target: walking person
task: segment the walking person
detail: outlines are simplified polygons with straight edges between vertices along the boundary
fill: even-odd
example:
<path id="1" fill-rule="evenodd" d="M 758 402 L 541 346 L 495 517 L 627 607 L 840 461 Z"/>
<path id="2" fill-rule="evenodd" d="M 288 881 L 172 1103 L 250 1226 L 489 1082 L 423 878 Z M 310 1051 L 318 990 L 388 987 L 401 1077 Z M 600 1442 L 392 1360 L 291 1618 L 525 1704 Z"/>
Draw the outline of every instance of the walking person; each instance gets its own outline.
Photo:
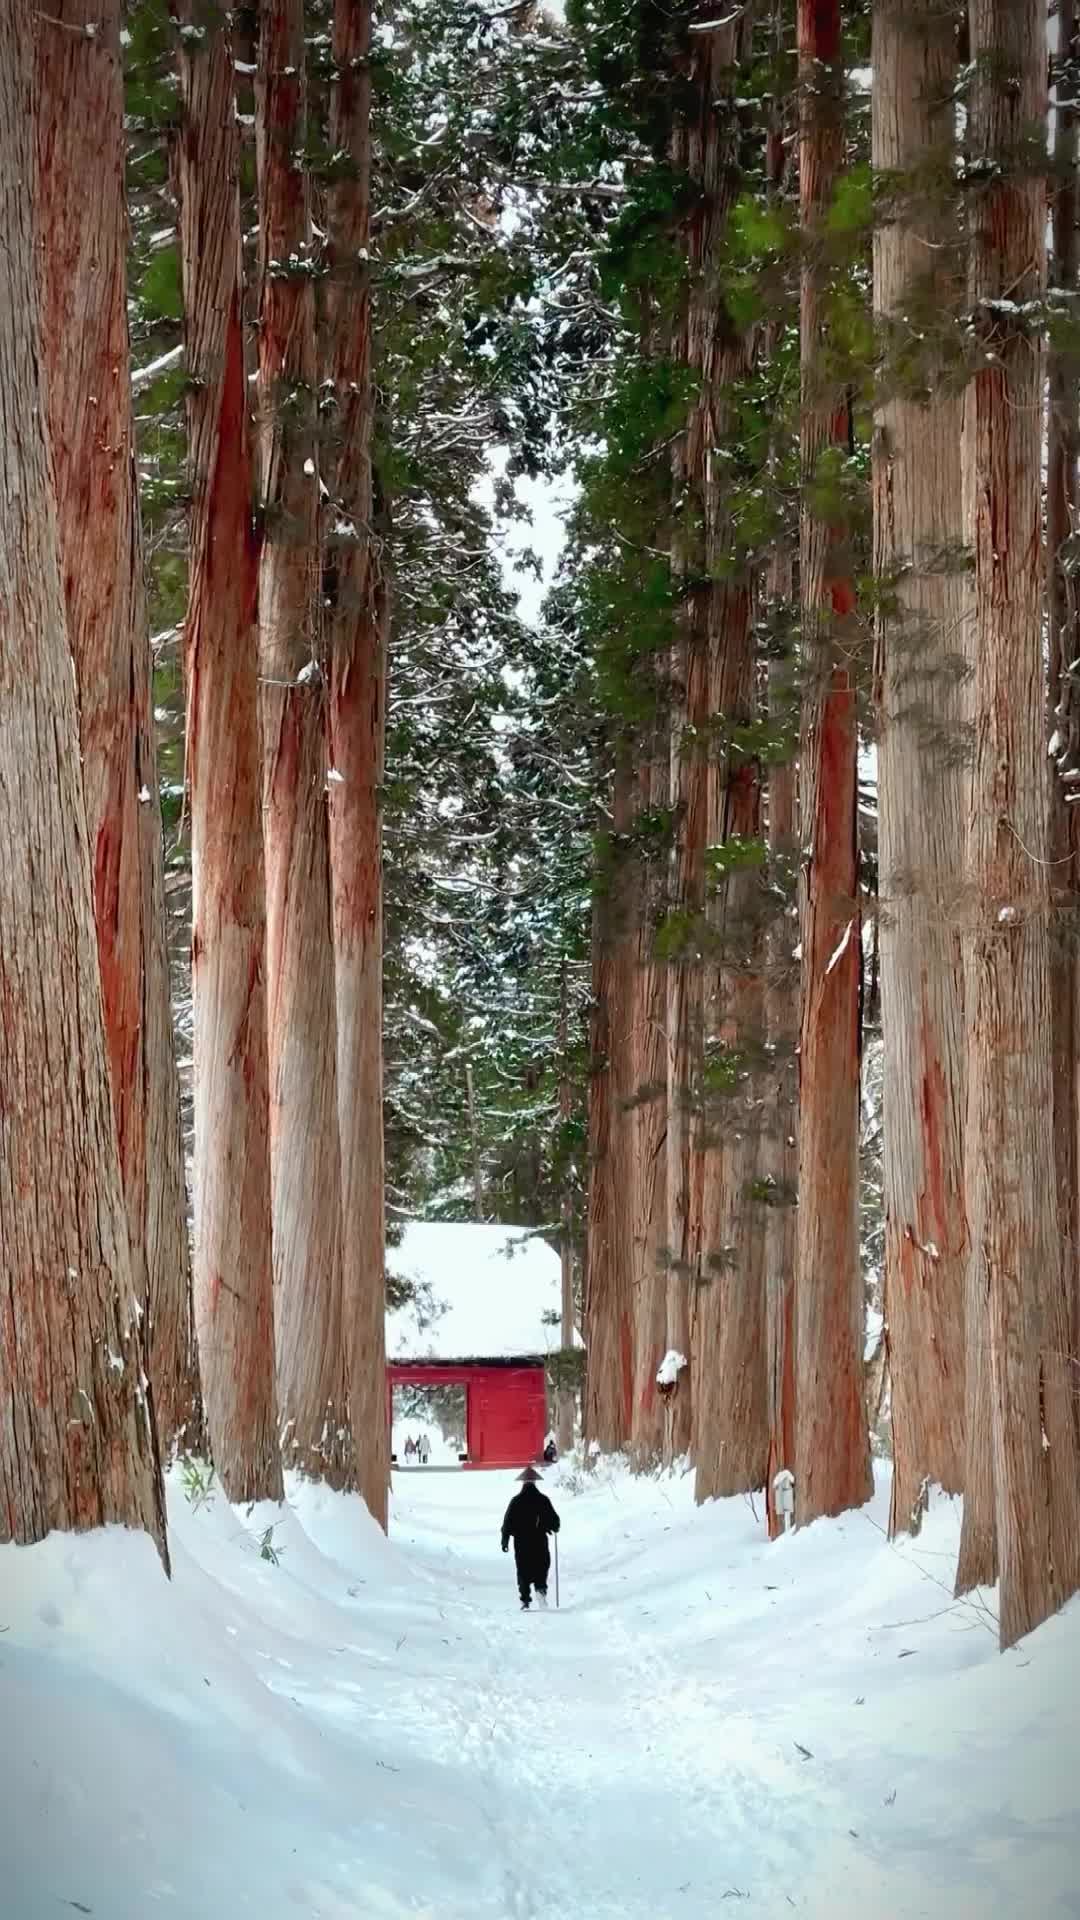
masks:
<path id="1" fill-rule="evenodd" d="M 507 1552 L 513 1539 L 517 1581 L 522 1609 L 529 1610 L 533 1588 L 541 1606 L 546 1608 L 550 1561 L 549 1536 L 560 1531 L 559 1517 L 548 1497 L 539 1490 L 540 1476 L 532 1466 L 527 1466 L 518 1479 L 523 1483 L 521 1492 L 511 1499 L 502 1524 L 502 1552 Z"/>
<path id="2" fill-rule="evenodd" d="M 426 1433 L 421 1435 L 417 1443 L 417 1453 L 420 1464 L 426 1467 L 430 1459 L 430 1440 Z"/>

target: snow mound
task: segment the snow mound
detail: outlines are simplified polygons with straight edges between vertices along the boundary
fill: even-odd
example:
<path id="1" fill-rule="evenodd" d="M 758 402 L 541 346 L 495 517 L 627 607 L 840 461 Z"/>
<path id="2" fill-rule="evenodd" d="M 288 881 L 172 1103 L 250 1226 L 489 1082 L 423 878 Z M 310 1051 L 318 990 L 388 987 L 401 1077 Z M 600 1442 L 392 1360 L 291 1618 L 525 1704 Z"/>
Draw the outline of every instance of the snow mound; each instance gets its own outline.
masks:
<path id="1" fill-rule="evenodd" d="M 671 1348 L 665 1354 L 656 1373 L 656 1383 L 662 1387 L 673 1387 L 677 1382 L 680 1374 L 687 1364 L 686 1356 Z"/>
<path id="2" fill-rule="evenodd" d="M 148 1539 L 115 1528 L 0 1553 L 0 1855 L 4 1920 L 52 1920 L 71 1911 L 118 1920 L 567 1920 L 709 1920 L 719 1913 L 802 1920 L 1075 1920 L 1080 1794 L 1080 1608 L 1075 1604 L 1004 1658 L 996 1652 L 993 1593 L 950 1597 L 960 1508 L 935 1496 L 917 1541 L 886 1542 L 887 1474 L 868 1509 L 767 1543 L 749 1500 L 694 1505 L 691 1475 L 635 1480 L 614 1460 L 586 1473 L 573 1461 L 544 1475 L 560 1516 L 560 1608 L 521 1616 L 498 1530 L 514 1474 L 396 1474 L 389 1542 L 356 1501 L 290 1481 L 288 1504 L 237 1511 L 218 1497 L 193 1509 L 173 1475 L 168 1498 L 175 1577 L 167 1583 Z"/>
<path id="3" fill-rule="evenodd" d="M 388 1270 L 421 1290 L 418 1298 L 386 1315 L 386 1345 L 389 1359 L 499 1359 L 549 1354 L 560 1348 L 561 1271 L 559 1257 L 544 1239 L 519 1229 L 475 1223 L 429 1223 L 408 1222 L 400 1245 L 387 1251 Z"/>

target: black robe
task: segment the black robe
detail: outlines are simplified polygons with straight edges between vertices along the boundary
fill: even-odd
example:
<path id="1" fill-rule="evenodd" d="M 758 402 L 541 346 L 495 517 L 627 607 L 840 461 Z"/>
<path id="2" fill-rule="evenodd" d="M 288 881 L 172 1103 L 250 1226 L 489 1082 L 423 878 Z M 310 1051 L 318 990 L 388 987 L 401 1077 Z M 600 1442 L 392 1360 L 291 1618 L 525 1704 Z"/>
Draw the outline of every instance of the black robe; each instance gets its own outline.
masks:
<path id="1" fill-rule="evenodd" d="M 527 1483 L 511 1501 L 506 1511 L 502 1528 L 502 1546 L 506 1550 L 512 1538 L 519 1589 L 523 1600 L 529 1599 L 529 1590 L 533 1585 L 541 1592 L 546 1591 L 550 1560 L 548 1536 L 559 1531 L 560 1520 L 550 1500 L 532 1483 Z"/>

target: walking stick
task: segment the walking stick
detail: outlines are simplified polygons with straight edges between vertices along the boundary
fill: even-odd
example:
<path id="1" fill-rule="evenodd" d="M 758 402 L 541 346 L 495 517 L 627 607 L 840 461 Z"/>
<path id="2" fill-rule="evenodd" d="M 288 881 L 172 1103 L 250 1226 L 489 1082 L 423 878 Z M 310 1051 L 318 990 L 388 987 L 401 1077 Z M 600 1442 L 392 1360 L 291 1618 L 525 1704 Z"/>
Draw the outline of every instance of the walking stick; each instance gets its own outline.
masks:
<path id="1" fill-rule="evenodd" d="M 559 1609 L 559 1565 L 558 1542 L 558 1534 L 554 1534 L 555 1562 L 555 1588 L 556 1608 Z"/>

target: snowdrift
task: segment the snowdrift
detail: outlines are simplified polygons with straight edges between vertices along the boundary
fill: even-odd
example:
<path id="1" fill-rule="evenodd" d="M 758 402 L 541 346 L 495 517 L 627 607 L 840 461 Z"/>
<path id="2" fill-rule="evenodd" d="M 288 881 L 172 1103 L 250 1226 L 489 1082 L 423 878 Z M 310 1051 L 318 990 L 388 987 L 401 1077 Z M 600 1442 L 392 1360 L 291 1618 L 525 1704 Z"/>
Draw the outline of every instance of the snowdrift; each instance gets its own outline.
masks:
<path id="1" fill-rule="evenodd" d="M 748 1501 L 694 1509 L 688 1477 L 638 1482 L 606 1463 L 591 1477 L 546 1476 L 561 1516 L 562 1611 L 520 1616 L 497 1534 L 512 1475 L 398 1475 L 389 1543 L 358 1504 L 293 1484 L 286 1509 L 190 1505 L 176 1476 L 169 1487 L 175 1579 L 166 1583 L 149 1541 L 118 1529 L 0 1551 L 0 1908 L 5 1920 L 52 1920 L 72 1910 L 105 1920 L 364 1919 L 406 1915 L 434 1920 L 712 1920 L 721 1913 L 924 1920 L 1060 1920 L 1080 1914 L 1080 1610 L 1075 1605 L 1006 1657 L 996 1654 L 992 1592 L 955 1604 L 949 1592 L 960 1512 L 936 1501 L 919 1540 L 891 1548 L 883 1537 L 887 1482 L 868 1510 L 768 1545 Z"/>

